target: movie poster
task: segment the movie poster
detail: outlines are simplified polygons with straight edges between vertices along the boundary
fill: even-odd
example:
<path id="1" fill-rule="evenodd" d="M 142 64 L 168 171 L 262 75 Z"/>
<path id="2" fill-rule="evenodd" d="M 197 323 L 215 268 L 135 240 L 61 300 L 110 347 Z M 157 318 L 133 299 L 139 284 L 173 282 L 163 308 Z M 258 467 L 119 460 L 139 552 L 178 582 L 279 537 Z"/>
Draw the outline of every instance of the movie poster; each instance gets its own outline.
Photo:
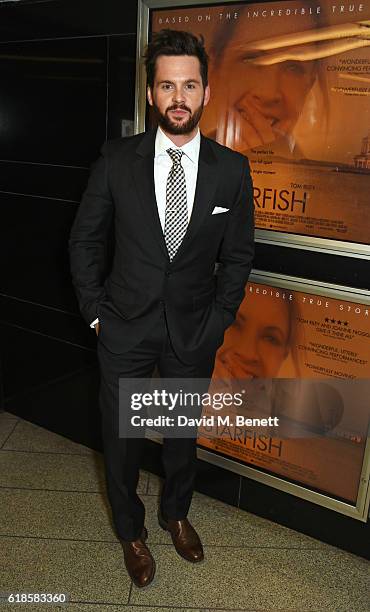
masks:
<path id="1" fill-rule="evenodd" d="M 248 156 L 252 170 L 257 228 L 277 232 L 370 244 L 370 223 L 364 222 L 370 212 L 370 0 L 362 2 L 295 1 L 252 4 L 232 4 L 153 10 L 151 14 L 152 32 L 165 27 L 189 30 L 197 34 L 203 34 L 210 59 L 211 102 L 205 109 L 200 128 L 204 134 Z"/>
<path id="2" fill-rule="evenodd" d="M 235 322 L 226 332 L 223 345 L 218 349 L 210 393 L 238 392 L 243 387 L 247 389 L 245 404 L 225 411 L 231 419 L 232 425 L 201 426 L 198 442 L 202 446 L 244 463 L 352 503 L 356 503 L 369 423 L 370 369 L 370 337 L 369 306 L 328 295 L 317 295 L 258 282 L 249 282 Z M 265 432 L 249 427 L 234 427 L 235 415 L 256 416 L 279 417 L 278 426 Z M 204 416 L 212 413 L 211 409 L 204 408 Z"/>

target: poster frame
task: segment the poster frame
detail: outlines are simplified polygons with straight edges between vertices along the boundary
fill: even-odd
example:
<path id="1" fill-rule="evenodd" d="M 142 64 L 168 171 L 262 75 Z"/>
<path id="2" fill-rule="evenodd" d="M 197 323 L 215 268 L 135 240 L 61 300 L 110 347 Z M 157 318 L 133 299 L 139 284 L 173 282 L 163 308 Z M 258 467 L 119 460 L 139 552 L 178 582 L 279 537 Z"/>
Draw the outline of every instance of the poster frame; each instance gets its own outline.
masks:
<path id="1" fill-rule="evenodd" d="M 241 463 L 231 457 L 229 458 L 199 445 L 197 451 L 198 458 L 214 465 L 300 498 L 363 522 L 367 522 L 369 513 L 370 499 L 370 431 L 368 431 L 363 460 L 356 503 L 352 504 L 334 498 L 327 494 L 315 491 L 304 485 L 290 482 L 282 477 L 264 472 L 255 467 Z M 255 283 L 266 284 L 288 290 L 313 294 L 358 303 L 370 306 L 370 291 L 366 290 L 328 283 L 314 281 L 309 279 L 278 274 L 253 269 L 248 281 Z M 149 439 L 160 442 L 162 437 L 152 431 L 146 435 Z"/>
<path id="2" fill-rule="evenodd" d="M 146 98 L 146 75 L 143 60 L 143 53 L 148 41 L 150 17 L 150 11 L 154 9 L 179 8 L 202 6 L 214 6 L 220 4 L 237 4 L 238 0 L 138 0 L 136 75 L 135 98 L 134 134 L 145 132 Z M 282 246 L 350 257 L 361 259 L 370 260 L 370 245 L 347 241 L 303 235 L 272 230 L 255 229 L 255 242 L 276 246 Z"/>

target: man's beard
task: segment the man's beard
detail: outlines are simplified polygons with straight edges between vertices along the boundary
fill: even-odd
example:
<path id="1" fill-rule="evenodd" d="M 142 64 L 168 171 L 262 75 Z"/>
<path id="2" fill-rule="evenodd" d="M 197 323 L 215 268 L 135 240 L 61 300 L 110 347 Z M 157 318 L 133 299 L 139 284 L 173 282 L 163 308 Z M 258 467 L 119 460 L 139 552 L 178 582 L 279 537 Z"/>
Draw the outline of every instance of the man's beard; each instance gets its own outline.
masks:
<path id="1" fill-rule="evenodd" d="M 167 108 L 165 114 L 161 113 L 155 102 L 153 100 L 153 109 L 155 110 L 159 124 L 164 131 L 173 135 L 185 135 L 191 133 L 197 126 L 203 113 L 204 101 L 204 96 L 199 107 L 192 113 L 188 107 L 184 105 L 173 105 Z M 189 112 L 189 117 L 185 122 L 177 123 L 173 122 L 168 116 L 168 112 L 178 109 L 182 109 Z"/>

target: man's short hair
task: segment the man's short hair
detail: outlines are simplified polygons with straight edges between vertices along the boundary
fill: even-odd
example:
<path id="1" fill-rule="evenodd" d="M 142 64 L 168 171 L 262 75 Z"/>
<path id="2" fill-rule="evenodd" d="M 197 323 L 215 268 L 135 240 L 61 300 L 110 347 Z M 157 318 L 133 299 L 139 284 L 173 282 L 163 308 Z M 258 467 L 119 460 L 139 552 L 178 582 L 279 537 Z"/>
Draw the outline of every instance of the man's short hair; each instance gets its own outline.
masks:
<path id="1" fill-rule="evenodd" d="M 152 89 L 154 84 L 156 61 L 158 57 L 162 55 L 171 56 L 180 56 L 184 55 L 198 57 L 200 64 L 200 72 L 204 88 L 208 85 L 208 57 L 204 45 L 204 39 L 201 34 L 199 38 L 190 32 L 167 29 L 163 29 L 158 32 L 153 34 L 152 40 L 147 46 L 144 57 L 146 66 L 148 86 Z"/>

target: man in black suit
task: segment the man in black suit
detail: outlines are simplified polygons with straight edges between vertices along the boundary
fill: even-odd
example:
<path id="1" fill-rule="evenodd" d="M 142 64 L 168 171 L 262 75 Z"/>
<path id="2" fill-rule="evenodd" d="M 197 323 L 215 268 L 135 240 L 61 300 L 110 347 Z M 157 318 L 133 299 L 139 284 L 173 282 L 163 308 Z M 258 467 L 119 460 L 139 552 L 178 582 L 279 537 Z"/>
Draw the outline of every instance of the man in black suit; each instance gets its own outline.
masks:
<path id="1" fill-rule="evenodd" d="M 82 314 L 88 323 L 96 328 L 101 376 L 100 400 L 107 486 L 115 526 L 123 548 L 126 567 L 136 586 L 146 586 L 154 577 L 155 563 L 145 543 L 147 534 L 144 524 L 145 509 L 136 492 L 143 439 L 122 438 L 118 432 L 118 378 L 150 378 L 155 365 L 163 378 L 211 378 L 216 351 L 222 343 L 225 330 L 233 321 L 243 297 L 253 257 L 253 212 L 252 187 L 247 158 L 202 136 L 198 126 L 202 111 L 211 96 L 207 79 L 208 59 L 202 41 L 190 33 L 162 30 L 147 47 L 146 58 L 148 82 L 147 98 L 158 119 L 159 129 L 106 143 L 94 167 L 71 233 L 70 246 L 72 275 Z M 199 537 L 187 518 L 193 491 L 196 457 L 196 438 L 173 439 L 164 438 L 162 455 L 165 475 L 159 514 L 160 525 L 170 533 L 177 552 L 189 562 L 203 560 L 203 550 Z M 104 271 L 106 238 L 113 220 L 115 238 L 113 266 L 106 277 Z"/>

